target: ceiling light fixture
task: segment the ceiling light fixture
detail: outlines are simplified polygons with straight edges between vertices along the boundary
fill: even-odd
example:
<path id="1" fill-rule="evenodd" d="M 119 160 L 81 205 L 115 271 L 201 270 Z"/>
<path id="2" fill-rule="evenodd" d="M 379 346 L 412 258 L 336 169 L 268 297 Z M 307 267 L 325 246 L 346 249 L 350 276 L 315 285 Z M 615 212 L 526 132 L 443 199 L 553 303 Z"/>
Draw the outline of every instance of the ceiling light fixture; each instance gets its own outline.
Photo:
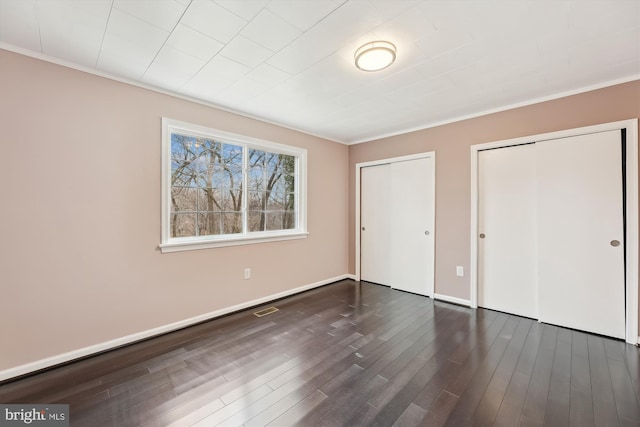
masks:
<path id="1" fill-rule="evenodd" d="M 365 44 L 356 50 L 354 57 L 356 67 L 364 71 L 378 71 L 389 67 L 396 60 L 396 49 L 395 45 L 387 41 L 374 41 Z"/>

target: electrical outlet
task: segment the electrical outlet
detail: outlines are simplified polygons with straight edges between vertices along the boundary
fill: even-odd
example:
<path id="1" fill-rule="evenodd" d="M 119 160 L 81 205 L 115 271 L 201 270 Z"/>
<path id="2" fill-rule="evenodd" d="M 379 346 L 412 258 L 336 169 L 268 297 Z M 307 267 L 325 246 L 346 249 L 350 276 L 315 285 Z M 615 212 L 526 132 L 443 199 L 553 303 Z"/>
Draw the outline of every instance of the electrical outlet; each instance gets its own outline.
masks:
<path id="1" fill-rule="evenodd" d="M 251 269 L 249 268 L 245 268 L 244 271 L 244 280 L 252 278 L 251 277 Z"/>
<path id="2" fill-rule="evenodd" d="M 464 275 L 464 271 L 463 266 L 456 266 L 456 275 L 460 277 L 463 277 Z"/>

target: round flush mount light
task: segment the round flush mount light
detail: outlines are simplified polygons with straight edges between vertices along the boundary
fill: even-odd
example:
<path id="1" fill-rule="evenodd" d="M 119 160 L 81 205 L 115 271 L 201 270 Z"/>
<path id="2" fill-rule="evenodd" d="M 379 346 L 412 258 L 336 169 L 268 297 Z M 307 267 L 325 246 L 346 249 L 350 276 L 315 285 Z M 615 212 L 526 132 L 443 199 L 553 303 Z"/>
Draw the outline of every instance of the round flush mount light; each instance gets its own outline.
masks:
<path id="1" fill-rule="evenodd" d="M 395 45 L 387 41 L 374 41 L 365 44 L 356 50 L 354 57 L 356 67 L 364 71 L 378 71 L 389 67 L 396 60 L 396 49 Z"/>

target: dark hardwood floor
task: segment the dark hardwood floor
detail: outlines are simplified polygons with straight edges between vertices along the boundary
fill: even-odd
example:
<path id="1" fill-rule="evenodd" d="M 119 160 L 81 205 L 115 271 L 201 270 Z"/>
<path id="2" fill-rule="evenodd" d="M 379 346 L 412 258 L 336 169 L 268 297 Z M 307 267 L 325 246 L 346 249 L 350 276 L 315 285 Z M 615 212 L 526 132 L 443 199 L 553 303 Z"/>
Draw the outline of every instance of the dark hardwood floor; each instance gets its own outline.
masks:
<path id="1" fill-rule="evenodd" d="M 280 311 L 258 319 L 252 313 L 260 308 L 242 312 L 79 361 L 29 377 L 0 385 L 0 403 L 70 403 L 71 426 L 264 426 L 317 426 L 403 426 L 528 425 L 569 426 L 640 426 L 640 349 L 622 342 L 539 323 L 529 319 L 481 309 L 473 310 L 371 284 L 343 281 L 272 303 Z"/>

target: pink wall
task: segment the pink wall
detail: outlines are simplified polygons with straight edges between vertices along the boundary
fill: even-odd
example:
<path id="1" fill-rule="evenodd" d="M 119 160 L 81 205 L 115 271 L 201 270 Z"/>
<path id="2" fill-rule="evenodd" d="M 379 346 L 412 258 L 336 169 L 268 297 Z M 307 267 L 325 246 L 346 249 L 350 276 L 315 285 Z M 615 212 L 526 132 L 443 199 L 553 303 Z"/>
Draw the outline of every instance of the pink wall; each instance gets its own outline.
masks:
<path id="1" fill-rule="evenodd" d="M 350 146 L 349 173 L 349 188 L 351 192 L 349 211 L 349 271 L 355 274 L 355 196 L 355 163 L 369 161 L 429 151 L 436 151 L 437 157 L 436 174 L 436 274 L 435 285 L 436 293 L 466 299 L 470 298 L 469 280 L 470 240 L 470 146 L 477 144 L 640 117 L 640 80 L 624 84 L 454 123 L 365 143 Z M 465 266 L 465 277 L 457 277 L 454 270 L 457 265 Z"/>
<path id="2" fill-rule="evenodd" d="M 0 371 L 270 295 L 347 274 L 348 188 L 348 147 L 322 139 L 114 81 L 0 50 L 0 128 L 2 144 L 0 179 L 3 183 L 0 214 L 0 338 Z M 160 210 L 161 116 L 308 149 L 308 239 L 165 254 L 159 253 L 161 215 Z M 243 268 L 252 267 L 252 279 L 243 281 Z"/>

